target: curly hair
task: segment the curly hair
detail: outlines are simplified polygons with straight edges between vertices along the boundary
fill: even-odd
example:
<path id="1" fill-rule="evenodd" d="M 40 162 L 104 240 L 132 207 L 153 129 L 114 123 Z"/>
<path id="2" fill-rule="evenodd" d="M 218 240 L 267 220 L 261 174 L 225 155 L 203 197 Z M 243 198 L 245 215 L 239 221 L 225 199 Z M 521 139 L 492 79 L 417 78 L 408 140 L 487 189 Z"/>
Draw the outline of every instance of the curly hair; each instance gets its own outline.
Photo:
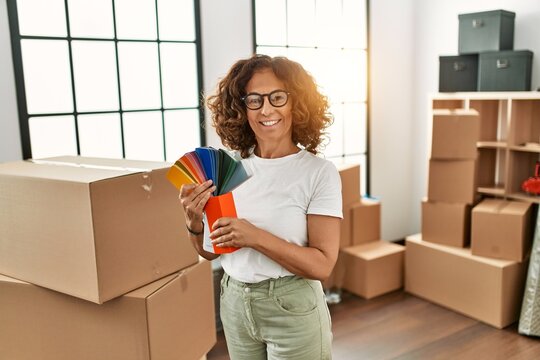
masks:
<path id="1" fill-rule="evenodd" d="M 315 81 L 300 64 L 284 57 L 274 57 L 256 54 L 249 58 L 237 61 L 231 68 L 228 73 L 218 84 L 216 94 L 208 97 L 206 103 L 211 112 L 212 123 L 225 146 L 231 149 L 240 151 L 242 159 L 248 157 L 250 149 L 256 145 L 256 139 L 247 119 L 247 110 L 242 98 L 246 93 L 245 88 L 255 72 L 265 69 L 271 69 L 277 78 L 283 82 L 291 96 L 293 126 L 292 127 L 292 140 L 294 144 L 302 146 L 306 150 L 315 154 L 319 151 L 324 131 L 333 121 L 332 115 L 328 112 L 329 106 L 328 99 L 318 91 Z"/>

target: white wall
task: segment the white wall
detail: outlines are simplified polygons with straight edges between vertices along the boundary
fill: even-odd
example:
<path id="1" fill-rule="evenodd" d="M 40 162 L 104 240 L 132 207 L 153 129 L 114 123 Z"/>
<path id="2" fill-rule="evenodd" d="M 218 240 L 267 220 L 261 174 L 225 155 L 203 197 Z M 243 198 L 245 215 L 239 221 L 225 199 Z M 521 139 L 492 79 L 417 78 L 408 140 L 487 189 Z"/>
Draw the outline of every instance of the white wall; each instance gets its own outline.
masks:
<path id="1" fill-rule="evenodd" d="M 540 88 L 540 1 L 536 0 L 446 0 L 442 1 L 424 0 L 414 0 L 415 13 L 414 18 L 414 61 L 413 102 L 412 135 L 413 155 L 410 176 L 412 180 L 412 201 L 408 207 L 414 210 L 412 226 L 415 233 L 420 231 L 420 200 L 427 195 L 427 164 L 430 135 L 428 131 L 430 127 L 428 94 L 438 92 L 438 55 L 456 55 L 458 50 L 458 14 L 501 9 L 516 12 L 514 39 L 514 50 L 530 49 L 533 53 L 532 89 Z M 376 138 L 372 141 L 380 141 Z"/>
<path id="2" fill-rule="evenodd" d="M 371 195 L 380 198 L 382 203 L 382 239 L 393 240 L 401 238 L 416 231 L 413 225 L 413 208 L 419 206 L 413 199 L 411 190 L 414 179 L 412 175 L 412 148 L 413 116 L 415 64 L 416 51 L 414 43 L 413 0 L 370 0 L 370 104 L 371 108 L 370 119 L 370 179 Z"/>
<path id="3" fill-rule="evenodd" d="M 7 2 L 3 0 L 0 6 L 0 162 L 2 162 L 22 159 L 22 153 L 18 120 L 18 112 L 17 107 L 13 63 L 12 58 L 10 34 L 7 12 Z"/>

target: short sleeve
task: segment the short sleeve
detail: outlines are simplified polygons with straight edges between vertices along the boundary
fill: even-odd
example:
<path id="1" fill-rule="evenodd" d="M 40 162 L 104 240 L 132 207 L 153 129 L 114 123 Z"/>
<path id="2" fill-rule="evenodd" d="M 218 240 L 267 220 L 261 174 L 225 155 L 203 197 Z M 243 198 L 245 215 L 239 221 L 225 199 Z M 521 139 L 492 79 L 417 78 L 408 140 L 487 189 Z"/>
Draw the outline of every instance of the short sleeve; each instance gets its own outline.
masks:
<path id="1" fill-rule="evenodd" d="M 334 217 L 343 218 L 342 203 L 341 180 L 338 171 L 333 163 L 325 160 L 323 166 L 321 166 L 314 183 L 312 195 L 307 210 L 307 214 L 321 215 L 325 215 Z"/>

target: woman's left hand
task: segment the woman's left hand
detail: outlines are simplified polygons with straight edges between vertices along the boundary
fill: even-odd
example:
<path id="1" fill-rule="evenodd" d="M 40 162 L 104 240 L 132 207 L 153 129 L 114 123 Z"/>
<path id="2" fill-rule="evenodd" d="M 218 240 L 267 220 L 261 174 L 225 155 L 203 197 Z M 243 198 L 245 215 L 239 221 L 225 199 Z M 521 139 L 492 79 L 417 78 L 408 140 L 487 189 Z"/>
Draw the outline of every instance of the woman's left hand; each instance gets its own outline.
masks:
<path id="1" fill-rule="evenodd" d="M 212 243 L 220 247 L 253 247 L 258 239 L 257 234 L 260 230 L 245 219 L 241 219 L 228 217 L 222 217 L 215 222 L 213 226 L 213 230 L 210 234 L 210 238 L 212 239 Z"/>

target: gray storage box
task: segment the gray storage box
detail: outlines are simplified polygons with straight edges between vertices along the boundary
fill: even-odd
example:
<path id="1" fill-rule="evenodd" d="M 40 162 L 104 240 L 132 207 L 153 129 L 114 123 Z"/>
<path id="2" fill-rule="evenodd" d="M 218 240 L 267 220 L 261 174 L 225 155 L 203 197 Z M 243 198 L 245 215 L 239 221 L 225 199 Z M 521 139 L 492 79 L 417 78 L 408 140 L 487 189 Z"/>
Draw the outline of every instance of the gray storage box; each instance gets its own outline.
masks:
<path id="1" fill-rule="evenodd" d="M 493 11 L 479 12 L 459 15 L 459 41 L 458 50 L 459 54 L 466 54 L 477 53 L 485 51 L 491 51 L 512 50 L 514 38 L 514 25 L 515 13 L 503 10 L 495 10 Z"/>
<path id="2" fill-rule="evenodd" d="M 439 56 L 439 92 L 475 91 L 477 90 L 478 77 L 478 55 L 463 55 L 459 56 Z"/>
<path id="3" fill-rule="evenodd" d="M 529 91 L 531 87 L 531 73 L 533 52 L 526 50 L 519 51 L 488 52 L 479 54 L 479 64 L 478 87 L 478 91 Z"/>

